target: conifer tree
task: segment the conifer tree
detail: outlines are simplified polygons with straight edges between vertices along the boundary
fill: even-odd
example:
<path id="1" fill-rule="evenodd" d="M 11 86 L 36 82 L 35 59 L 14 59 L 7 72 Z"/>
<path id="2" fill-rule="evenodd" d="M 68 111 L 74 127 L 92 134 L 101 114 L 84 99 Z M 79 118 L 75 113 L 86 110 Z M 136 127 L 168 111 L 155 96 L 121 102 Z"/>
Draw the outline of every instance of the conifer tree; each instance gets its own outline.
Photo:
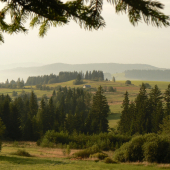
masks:
<path id="1" fill-rule="evenodd" d="M 166 103 L 165 106 L 165 116 L 166 116 L 170 115 L 170 84 L 169 84 L 167 89 L 166 90 L 164 94 L 164 99 Z"/>
<path id="2" fill-rule="evenodd" d="M 152 122 L 151 120 L 152 127 L 152 131 L 155 132 L 156 132 L 158 128 L 157 129 L 158 117 L 157 119 L 158 115 L 157 115 L 158 113 L 162 115 L 163 114 L 162 111 L 163 113 L 162 108 L 162 103 L 161 105 L 163 97 L 161 92 L 157 85 L 155 85 L 155 86 L 151 91 L 149 95 L 149 104 L 151 105 L 148 105 L 152 108 L 150 110 L 151 116 Z M 164 116 L 161 116 L 159 122 L 162 122 L 162 120 Z"/>
<path id="3" fill-rule="evenodd" d="M 152 119 L 153 119 L 152 122 L 153 123 L 152 126 L 153 127 L 152 132 L 157 133 L 160 129 L 160 123 L 161 125 L 164 117 L 164 114 L 163 105 L 162 101 L 159 101 L 157 105 L 156 112 L 156 113 Z"/>
<path id="4" fill-rule="evenodd" d="M 56 91 L 54 90 L 52 95 L 53 97 L 56 96 Z"/>
<path id="5" fill-rule="evenodd" d="M 122 109 L 123 109 L 121 113 L 121 118 L 120 120 L 118 129 L 119 129 L 121 133 L 128 133 L 126 132 L 130 131 L 130 127 L 129 124 L 130 126 L 129 118 L 130 120 L 129 105 L 130 105 L 129 100 L 129 95 L 127 91 L 126 92 L 124 95 L 124 99 L 122 105 Z"/>
<path id="6" fill-rule="evenodd" d="M 136 107 L 134 102 L 131 102 L 129 106 L 130 119 L 131 119 L 129 123 L 130 129 L 128 133 L 126 134 L 133 135 L 137 132 L 136 127 Z"/>
<path id="7" fill-rule="evenodd" d="M 40 135 L 41 137 L 44 133 L 45 135 L 45 133 L 48 129 L 46 128 L 48 127 L 47 124 L 48 123 L 47 119 L 48 121 L 46 105 L 44 99 L 45 98 L 42 98 L 40 104 L 40 106 L 37 117 L 38 117 L 38 122 L 40 131 Z"/>
<path id="8" fill-rule="evenodd" d="M 9 96 L 7 94 L 7 97 L 6 95 L 2 104 L 2 116 L 1 117 L 3 122 L 6 127 L 5 132 L 5 134 L 4 134 L 6 138 L 9 134 L 10 130 L 10 120 L 9 122 L 10 118 L 10 102 L 11 100 Z"/>
<path id="9" fill-rule="evenodd" d="M 4 133 L 6 128 L 1 118 L 0 119 L 0 150 L 1 152 L 2 144 L 2 137 Z"/>
<path id="10" fill-rule="evenodd" d="M 136 99 L 135 98 L 136 108 L 136 120 L 137 132 L 141 134 L 147 133 L 150 132 L 150 129 L 148 129 L 150 124 L 150 112 L 148 108 L 148 98 L 145 85 L 143 82 L 142 85 Z"/>
<path id="11" fill-rule="evenodd" d="M 37 98 L 34 92 L 32 91 L 31 93 L 29 105 L 30 109 L 30 116 L 31 118 L 37 114 L 38 108 Z"/>
<path id="12" fill-rule="evenodd" d="M 108 132 L 108 121 L 107 119 L 109 111 L 110 111 L 108 103 L 106 97 L 102 94 L 104 93 L 102 87 L 100 86 L 97 91 L 93 97 L 93 102 L 91 110 L 92 117 L 91 115 L 92 120 L 91 125 L 93 127 L 94 131 L 94 133 L 107 132 Z"/>
<path id="13" fill-rule="evenodd" d="M 17 107 L 18 106 L 13 103 L 11 103 L 10 106 L 10 116 L 8 121 L 10 122 L 9 132 L 9 136 L 7 136 L 13 140 L 19 140 L 21 137 L 21 131 L 20 127 L 21 125 L 21 121 L 19 113 L 19 112 Z"/>
<path id="14" fill-rule="evenodd" d="M 49 118 L 45 121 L 48 121 L 48 127 L 49 129 L 47 130 L 52 130 L 54 125 L 54 109 L 52 96 L 49 101 L 48 108 L 48 117 L 46 118 Z"/>
<path id="15" fill-rule="evenodd" d="M 85 78 L 85 79 L 89 79 L 88 72 L 89 71 L 86 71 Z"/>

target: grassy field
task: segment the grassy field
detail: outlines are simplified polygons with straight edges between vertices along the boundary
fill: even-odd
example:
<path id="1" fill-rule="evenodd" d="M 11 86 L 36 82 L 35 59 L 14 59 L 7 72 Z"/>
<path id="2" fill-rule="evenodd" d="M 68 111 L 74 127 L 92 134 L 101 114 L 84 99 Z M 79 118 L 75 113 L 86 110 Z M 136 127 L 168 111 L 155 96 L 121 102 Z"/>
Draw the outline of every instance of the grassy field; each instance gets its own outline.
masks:
<path id="1" fill-rule="evenodd" d="M 80 160 L 76 160 L 72 158 L 72 154 L 78 151 L 76 150 L 71 150 L 71 153 L 69 157 L 63 155 L 62 149 L 52 148 L 54 149 L 48 148 L 43 148 L 36 146 L 36 144 L 32 142 L 25 142 L 19 143 L 18 147 L 13 145 L 16 143 L 9 143 L 5 142 L 7 143 L 3 143 L 2 152 L 1 150 L 0 157 L 0 169 L 5 170 L 57 170 L 86 170 L 84 169 L 91 170 L 153 170 L 168 169 L 170 170 L 170 165 L 168 164 L 160 164 L 138 163 L 128 163 L 120 164 L 122 163 L 107 164 L 102 161 L 96 161 L 92 159 Z M 13 155 L 13 153 L 17 151 L 19 149 L 23 149 L 28 152 L 32 155 L 32 157 L 28 157 L 20 156 Z M 111 158 L 113 153 L 108 153 Z"/>
<path id="2" fill-rule="evenodd" d="M 61 83 L 49 84 L 46 86 L 52 87 L 56 87 L 60 85 L 60 86 L 64 87 L 66 86 L 72 88 L 83 87 L 83 85 L 91 85 L 91 86 L 94 90 L 96 87 L 96 89 L 101 85 L 102 87 L 107 86 L 112 86 L 118 90 L 115 92 L 105 92 L 104 95 L 106 96 L 108 103 L 110 107 L 111 113 L 115 113 L 108 116 L 109 123 L 109 126 L 112 128 L 116 127 L 118 121 L 120 117 L 120 113 L 122 109 L 121 107 L 123 99 L 124 99 L 124 94 L 127 90 L 128 92 L 130 101 L 134 101 L 139 91 L 141 83 L 143 82 L 145 83 L 149 83 L 153 88 L 156 84 L 161 89 L 162 93 L 163 93 L 170 83 L 170 82 L 154 81 L 131 81 L 133 85 L 128 85 L 130 86 L 125 85 L 125 80 L 113 82 L 111 81 L 96 81 L 84 80 L 84 84 L 80 85 L 73 85 L 73 80 L 71 81 Z M 31 92 L 33 89 L 39 100 L 45 93 L 49 99 L 50 98 L 52 94 L 52 90 L 37 90 L 36 91 L 35 86 L 26 86 L 25 89 L 23 89 L 25 92 Z M 18 95 L 22 92 L 22 89 L 11 89 L 0 88 L 0 94 L 9 94 L 12 98 L 12 93 L 13 91 L 17 91 Z M 114 115 L 119 115 L 115 117 L 114 116 Z M 150 90 L 148 89 L 147 91 L 149 92 Z"/>

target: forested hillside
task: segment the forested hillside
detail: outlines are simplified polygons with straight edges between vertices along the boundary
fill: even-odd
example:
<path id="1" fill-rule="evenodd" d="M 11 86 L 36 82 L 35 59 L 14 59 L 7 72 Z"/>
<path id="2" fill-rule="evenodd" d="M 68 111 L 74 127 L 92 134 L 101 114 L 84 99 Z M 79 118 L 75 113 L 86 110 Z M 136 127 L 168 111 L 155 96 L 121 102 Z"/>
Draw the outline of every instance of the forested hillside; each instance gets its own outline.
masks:
<path id="1" fill-rule="evenodd" d="M 159 70 L 159 68 L 150 65 L 144 64 L 127 64 L 107 63 L 101 63 L 81 64 L 69 64 L 57 63 L 53 63 L 55 64 L 51 64 L 38 67 L 28 67 L 28 68 L 23 65 L 22 67 L 5 70 L 1 70 L 0 73 L 1 74 L 0 81 L 5 81 L 7 78 L 11 80 L 12 79 L 18 79 L 18 77 L 20 77 L 24 79 L 25 82 L 29 76 L 48 75 L 52 73 L 58 75 L 60 71 L 67 72 L 74 72 L 75 70 L 79 72 L 81 72 L 81 71 L 85 73 L 87 70 L 92 72 L 94 70 L 101 70 L 105 73 L 110 73 L 112 74 L 125 72 L 123 71 L 128 70 L 138 69 L 145 70 Z"/>
<path id="2" fill-rule="evenodd" d="M 26 85 L 37 85 L 50 84 L 64 82 L 76 79 L 79 74 L 80 78 L 80 79 L 84 79 L 84 78 L 88 80 L 95 80 L 97 81 L 102 80 L 100 81 L 104 80 L 104 76 L 103 71 L 92 70 L 94 71 L 90 72 L 92 71 L 86 71 L 86 72 L 85 76 L 83 72 L 76 72 L 78 71 L 70 72 L 59 72 L 59 75 L 52 74 L 48 75 L 39 76 L 29 77 L 28 78 L 26 82 Z"/>

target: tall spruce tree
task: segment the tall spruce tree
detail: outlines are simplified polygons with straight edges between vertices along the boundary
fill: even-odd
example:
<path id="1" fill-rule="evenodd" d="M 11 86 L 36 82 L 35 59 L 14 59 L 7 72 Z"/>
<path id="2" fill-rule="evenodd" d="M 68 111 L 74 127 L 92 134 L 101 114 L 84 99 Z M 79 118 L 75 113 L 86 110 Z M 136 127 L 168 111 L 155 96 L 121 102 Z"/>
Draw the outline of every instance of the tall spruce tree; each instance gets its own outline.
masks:
<path id="1" fill-rule="evenodd" d="M 37 98 L 34 92 L 32 91 L 31 93 L 29 105 L 30 109 L 30 114 L 31 120 L 33 117 L 34 116 L 37 114 L 38 108 Z"/>
<path id="2" fill-rule="evenodd" d="M 149 128 L 151 122 L 150 121 L 150 111 L 148 109 L 148 97 L 145 85 L 143 82 L 142 85 L 136 99 L 135 98 L 136 108 L 136 120 L 137 132 L 141 134 L 147 133 L 151 131 L 150 126 Z"/>
<path id="3" fill-rule="evenodd" d="M 121 133 L 128 133 L 130 130 L 130 123 L 129 119 L 130 120 L 129 105 L 130 105 L 129 100 L 129 95 L 127 91 L 126 92 L 124 95 L 124 99 L 122 105 L 122 109 L 123 109 L 121 113 L 121 117 L 118 128 L 119 129 Z"/>
<path id="4" fill-rule="evenodd" d="M 19 140 L 21 137 L 21 131 L 20 127 L 21 125 L 21 121 L 19 111 L 17 107 L 18 106 L 14 104 L 16 103 L 11 103 L 10 106 L 10 116 L 8 121 L 10 122 L 9 133 L 8 137 L 13 140 Z"/>
<path id="5" fill-rule="evenodd" d="M 151 109 L 150 110 L 151 116 L 152 132 L 157 132 L 158 127 L 157 122 L 158 124 L 158 119 L 157 117 L 161 118 L 159 119 L 159 123 L 163 121 L 162 120 L 164 116 L 158 116 L 158 114 L 162 115 L 163 114 L 162 111 L 163 113 L 162 108 L 162 103 L 161 105 L 163 97 L 161 92 L 157 85 L 155 85 L 155 86 L 151 91 L 149 95 L 149 104 L 151 105 L 149 105 Z"/>
<path id="6" fill-rule="evenodd" d="M 47 116 L 48 126 L 49 130 L 52 130 L 54 126 L 54 108 L 52 96 L 49 101 L 48 108 L 48 118 Z"/>
<path id="7" fill-rule="evenodd" d="M 93 102 L 91 110 L 91 120 L 92 118 L 91 126 L 93 127 L 94 131 L 94 133 L 107 132 L 108 132 L 108 121 L 107 119 L 109 111 L 110 111 L 108 103 L 106 97 L 102 94 L 104 93 L 102 87 L 100 86 L 97 91 L 93 97 Z"/>

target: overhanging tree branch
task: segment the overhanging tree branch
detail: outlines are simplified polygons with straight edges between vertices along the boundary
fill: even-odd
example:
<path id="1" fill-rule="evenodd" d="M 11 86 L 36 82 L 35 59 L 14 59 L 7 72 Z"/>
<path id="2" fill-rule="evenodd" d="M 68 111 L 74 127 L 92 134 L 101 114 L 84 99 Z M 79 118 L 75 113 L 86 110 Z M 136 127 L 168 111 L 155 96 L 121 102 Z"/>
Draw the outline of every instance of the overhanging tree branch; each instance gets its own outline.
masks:
<path id="1" fill-rule="evenodd" d="M 40 36 L 43 37 L 51 26 L 61 26 L 67 24 L 72 20 L 79 24 L 81 28 L 84 28 L 90 30 L 94 29 L 96 30 L 105 27 L 105 21 L 101 15 L 103 4 L 103 0 L 87 0 L 86 2 L 82 0 L 69 1 L 65 3 L 59 0 L 0 0 L 0 2 L 5 4 L 5 6 L 0 12 L 0 42 L 4 42 L 3 35 L 3 31 L 10 34 L 22 32 L 26 33 L 28 31 L 24 25 L 27 20 L 31 19 L 30 23 L 30 27 L 40 26 L 39 33 Z M 164 5 L 159 2 L 155 1 L 147 0 L 106 0 L 110 3 L 114 5 L 117 13 L 126 13 L 129 18 L 130 24 L 131 22 L 134 26 L 143 20 L 147 24 L 151 24 L 158 27 L 165 26 L 165 27 L 170 26 L 170 17 L 159 11 L 164 8 Z M 8 13 L 11 17 L 11 23 L 9 24 L 5 23 L 5 18 Z M 86 3 L 89 2 L 89 5 Z"/>

